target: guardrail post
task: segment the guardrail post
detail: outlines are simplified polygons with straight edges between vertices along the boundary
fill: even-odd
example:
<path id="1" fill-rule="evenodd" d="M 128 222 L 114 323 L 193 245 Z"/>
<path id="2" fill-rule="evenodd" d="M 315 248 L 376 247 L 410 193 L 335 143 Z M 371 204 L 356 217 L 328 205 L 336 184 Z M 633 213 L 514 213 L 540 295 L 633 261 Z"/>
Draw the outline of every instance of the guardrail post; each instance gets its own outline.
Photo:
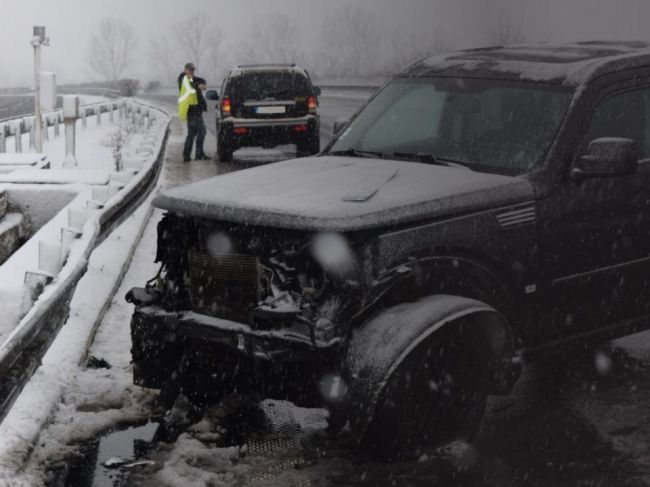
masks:
<path id="1" fill-rule="evenodd" d="M 38 270 L 53 276 L 56 276 L 61 268 L 62 261 L 61 263 L 62 246 L 60 242 L 52 241 L 47 241 L 41 240 L 39 243 L 39 247 Z"/>
<path id="2" fill-rule="evenodd" d="M 65 135 L 66 139 L 65 148 L 66 157 L 65 158 L 64 167 L 77 167 L 76 152 L 76 127 L 80 109 L 79 104 L 79 97 L 72 95 L 65 95 L 63 102 L 63 110 L 62 114 L 64 119 L 65 127 Z M 85 108 L 82 110 L 85 115 Z"/>
<path id="3" fill-rule="evenodd" d="M 113 124 L 114 122 L 114 113 L 115 105 L 114 103 L 110 103 L 109 108 L 109 120 L 110 124 Z"/>
<path id="4" fill-rule="evenodd" d="M 8 128 L 6 124 L 0 124 L 0 153 L 6 153 L 6 141 L 8 130 Z"/>
<path id="5" fill-rule="evenodd" d="M 43 129 L 43 135 L 44 141 L 49 141 L 49 129 L 50 121 L 48 116 L 44 116 L 42 125 Z"/>
<path id="6" fill-rule="evenodd" d="M 86 108 L 82 108 L 82 128 L 85 129 L 87 128 L 87 110 Z"/>
<path id="7" fill-rule="evenodd" d="M 22 153 L 22 138 L 23 126 L 24 122 L 22 119 L 15 127 L 15 152 L 18 153 Z"/>
<path id="8" fill-rule="evenodd" d="M 101 127 L 102 123 L 102 106 L 100 105 L 97 109 L 97 127 Z"/>
<path id="9" fill-rule="evenodd" d="M 26 294 L 23 298 L 22 307 L 25 312 L 29 310 L 42 293 L 44 288 L 53 280 L 53 276 L 40 272 L 26 271 L 24 277 L 24 287 Z"/>
<path id="10" fill-rule="evenodd" d="M 54 137 L 57 138 L 60 136 L 60 116 L 57 112 L 54 122 Z"/>
<path id="11" fill-rule="evenodd" d="M 29 136 L 29 147 L 30 149 L 35 147 L 36 141 L 36 118 L 34 118 L 30 127 Z"/>

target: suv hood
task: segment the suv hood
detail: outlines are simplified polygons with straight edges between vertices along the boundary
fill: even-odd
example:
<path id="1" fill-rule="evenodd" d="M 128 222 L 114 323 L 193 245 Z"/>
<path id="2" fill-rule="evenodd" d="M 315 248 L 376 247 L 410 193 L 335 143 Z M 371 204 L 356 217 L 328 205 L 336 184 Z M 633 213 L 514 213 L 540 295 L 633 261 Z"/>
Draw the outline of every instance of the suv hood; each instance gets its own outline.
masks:
<path id="1" fill-rule="evenodd" d="M 528 201 L 534 198 L 534 191 L 530 182 L 523 178 L 480 173 L 460 168 L 391 160 L 323 156 L 292 160 L 226 174 L 166 191 L 155 198 L 153 206 L 179 214 L 264 226 L 319 231 L 353 231 L 385 226 L 416 220 L 458 214 Z"/>

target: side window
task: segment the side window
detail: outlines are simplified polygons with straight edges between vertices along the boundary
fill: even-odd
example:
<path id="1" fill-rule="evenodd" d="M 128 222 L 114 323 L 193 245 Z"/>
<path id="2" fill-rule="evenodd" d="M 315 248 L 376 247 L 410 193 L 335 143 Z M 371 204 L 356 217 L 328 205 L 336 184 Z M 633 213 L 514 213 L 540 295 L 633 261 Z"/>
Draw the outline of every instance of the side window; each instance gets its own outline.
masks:
<path id="1" fill-rule="evenodd" d="M 589 126 L 583 146 L 583 152 L 587 150 L 589 142 L 598 138 L 609 137 L 628 138 L 636 141 L 640 160 L 650 160 L 650 88 L 644 88 L 614 95 L 602 101 L 595 111 Z"/>

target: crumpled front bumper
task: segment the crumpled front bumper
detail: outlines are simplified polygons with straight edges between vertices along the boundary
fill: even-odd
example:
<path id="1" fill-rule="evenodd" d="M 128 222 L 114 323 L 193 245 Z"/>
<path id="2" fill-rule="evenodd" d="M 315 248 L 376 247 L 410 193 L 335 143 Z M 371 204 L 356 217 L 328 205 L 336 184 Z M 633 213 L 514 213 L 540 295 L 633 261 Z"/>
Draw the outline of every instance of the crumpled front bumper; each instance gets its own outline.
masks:
<path id="1" fill-rule="evenodd" d="M 342 340 L 338 337 L 326 343 L 285 329 L 273 330 L 255 330 L 248 325 L 232 321 L 199 314 L 192 311 L 171 312 L 154 305 L 145 305 L 137 308 L 135 312 L 143 324 L 152 323 L 156 335 L 195 338 L 221 345 L 238 354 L 262 360 L 299 362 L 314 360 L 314 352 L 333 353 L 339 349 Z M 147 329 L 140 331 L 146 334 Z"/>

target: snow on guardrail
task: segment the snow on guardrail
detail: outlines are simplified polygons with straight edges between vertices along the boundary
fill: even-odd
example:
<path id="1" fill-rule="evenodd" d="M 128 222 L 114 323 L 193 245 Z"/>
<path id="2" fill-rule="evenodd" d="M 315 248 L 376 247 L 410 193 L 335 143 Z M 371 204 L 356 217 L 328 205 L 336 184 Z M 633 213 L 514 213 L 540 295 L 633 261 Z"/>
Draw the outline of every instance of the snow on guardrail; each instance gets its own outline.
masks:
<path id="1" fill-rule="evenodd" d="M 30 149 L 34 148 L 36 139 L 35 132 L 36 127 L 34 115 L 27 115 L 0 120 L 0 153 L 9 152 L 9 140 L 13 141 L 12 152 L 20 153 L 24 152 L 26 144 L 23 136 L 29 134 L 27 145 Z M 117 111 L 121 117 L 130 102 L 128 98 L 127 99 L 109 100 L 85 104 L 81 108 L 81 113 L 80 117 L 82 128 L 86 128 L 89 117 L 95 116 L 100 125 L 104 114 L 108 114 L 109 122 L 113 123 Z M 44 140 L 48 141 L 51 137 L 59 137 L 61 133 L 61 126 L 64 120 L 63 111 L 59 109 L 42 115 Z"/>
<path id="2" fill-rule="evenodd" d="M 153 189 L 160 173 L 171 120 L 169 114 L 158 108 L 140 101 L 122 100 L 116 105 L 123 110 L 122 116 L 133 121 L 142 131 L 139 147 L 125 158 L 123 172 L 111 172 L 105 184 L 91 186 L 80 183 L 68 185 L 78 189 L 77 197 L 50 223 L 54 226 L 46 233 L 39 232 L 26 243 L 38 250 L 31 253 L 38 256 L 31 269 L 26 269 L 20 301 L 27 300 L 30 306 L 15 328 L 6 336 L 0 338 L 0 420 L 4 416 L 17 395 L 33 373 L 50 343 L 67 317 L 70 301 L 78 282 L 86 270 L 90 254 L 106 235 L 134 209 Z M 49 184 L 59 184 L 56 171 L 42 170 L 42 182 L 36 174 L 34 181 L 41 189 Z M 85 106 L 86 113 L 105 114 L 104 108 L 116 106 L 111 102 Z M 11 267 L 11 257 L 0 269 L 7 265 L 14 275 L 19 267 Z M 74 170 L 69 175 L 74 180 Z M 38 242 L 33 240 L 43 236 Z"/>

